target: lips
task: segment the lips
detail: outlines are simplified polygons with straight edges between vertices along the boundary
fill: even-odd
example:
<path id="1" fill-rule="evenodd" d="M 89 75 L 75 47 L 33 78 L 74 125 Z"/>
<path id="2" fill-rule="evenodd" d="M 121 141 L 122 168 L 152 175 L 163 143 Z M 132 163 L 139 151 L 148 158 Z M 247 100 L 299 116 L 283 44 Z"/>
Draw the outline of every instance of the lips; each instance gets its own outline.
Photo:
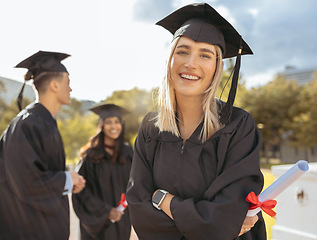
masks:
<path id="1" fill-rule="evenodd" d="M 116 134 L 120 132 L 117 130 L 112 130 L 108 132 L 111 134 Z"/>
<path id="2" fill-rule="evenodd" d="M 189 74 L 180 74 L 181 78 L 185 79 L 186 80 L 195 81 L 200 79 L 201 78 L 195 75 Z"/>

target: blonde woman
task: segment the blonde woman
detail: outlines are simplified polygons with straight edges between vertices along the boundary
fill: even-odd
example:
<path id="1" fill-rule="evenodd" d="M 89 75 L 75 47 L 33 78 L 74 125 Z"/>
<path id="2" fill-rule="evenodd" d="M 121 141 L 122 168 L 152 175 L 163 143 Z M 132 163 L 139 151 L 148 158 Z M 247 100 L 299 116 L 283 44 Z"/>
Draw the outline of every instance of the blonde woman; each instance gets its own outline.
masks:
<path id="1" fill-rule="evenodd" d="M 195 240 L 210 239 L 224 240 L 241 239 L 249 239 L 266 240 L 264 221 L 261 215 L 250 218 L 246 216 L 249 205 L 244 199 L 251 190 L 259 194 L 263 186 L 263 178 L 259 164 L 259 155 L 260 139 L 259 132 L 251 115 L 245 111 L 233 106 L 239 71 L 241 54 L 252 54 L 251 50 L 234 28 L 208 4 L 191 4 L 176 11 L 157 23 L 173 33 L 174 35 L 165 78 L 160 89 L 159 108 L 158 113 L 149 113 L 141 124 L 136 142 L 127 195 L 132 225 L 140 239 L 191 239 Z M 229 97 L 226 103 L 216 99 L 215 94 L 222 74 L 223 66 L 222 59 L 237 56 Z"/>

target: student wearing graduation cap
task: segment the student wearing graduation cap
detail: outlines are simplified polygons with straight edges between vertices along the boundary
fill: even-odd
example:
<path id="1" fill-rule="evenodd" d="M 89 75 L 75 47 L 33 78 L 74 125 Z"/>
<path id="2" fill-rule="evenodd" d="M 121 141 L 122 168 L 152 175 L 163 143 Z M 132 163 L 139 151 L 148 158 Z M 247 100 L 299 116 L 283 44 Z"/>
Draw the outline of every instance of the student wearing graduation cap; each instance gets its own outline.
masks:
<path id="1" fill-rule="evenodd" d="M 22 239 L 43 240 L 69 239 L 69 206 L 67 194 L 72 192 L 77 193 L 81 191 L 85 185 L 85 179 L 77 173 L 65 171 L 65 155 L 62 140 L 56 122 L 55 117 L 62 105 L 70 103 L 70 96 L 69 75 L 64 65 L 59 62 L 69 56 L 69 54 L 39 51 L 17 65 L 16 68 L 27 68 L 28 71 L 25 76 L 25 82 L 32 79 L 37 96 L 37 100 L 29 105 L 17 115 L 3 133 L 0 140 L 0 239 L 11 239 L 18 240 Z M 20 108 L 22 99 L 24 84 L 18 100 Z"/>
<path id="2" fill-rule="evenodd" d="M 123 108 L 113 104 L 104 104 L 92 108 L 91 111 L 99 115 L 99 123 L 97 128 L 97 132 L 81 150 L 81 159 L 79 173 L 84 176 L 87 182 L 84 190 L 78 194 L 72 194 L 73 207 L 80 221 L 81 239 L 86 240 L 94 239 L 103 240 L 107 239 L 126 240 L 130 239 L 131 226 L 128 209 L 116 209 L 120 202 L 126 208 L 125 194 L 130 172 L 133 152 L 130 144 L 124 142 L 124 128 L 122 116 L 129 112 Z"/>
<path id="3" fill-rule="evenodd" d="M 191 4 L 177 10 L 157 23 L 173 34 L 172 48 L 167 64 L 166 75 L 162 83 L 158 100 L 159 112 L 146 115 L 141 124 L 135 144 L 133 161 L 129 183 L 127 190 L 127 196 L 132 224 L 139 238 L 155 240 L 168 239 L 208 240 L 213 239 L 220 240 L 247 239 L 266 240 L 266 235 L 264 222 L 262 216 L 246 217 L 249 206 L 245 199 L 249 192 L 253 191 L 259 194 L 263 186 L 263 178 L 259 164 L 260 135 L 252 116 L 244 110 L 233 106 L 237 85 L 241 54 L 252 54 L 251 49 L 234 28 L 208 4 Z M 223 58 L 237 57 L 229 96 L 226 103 L 215 97 L 223 69 Z"/>

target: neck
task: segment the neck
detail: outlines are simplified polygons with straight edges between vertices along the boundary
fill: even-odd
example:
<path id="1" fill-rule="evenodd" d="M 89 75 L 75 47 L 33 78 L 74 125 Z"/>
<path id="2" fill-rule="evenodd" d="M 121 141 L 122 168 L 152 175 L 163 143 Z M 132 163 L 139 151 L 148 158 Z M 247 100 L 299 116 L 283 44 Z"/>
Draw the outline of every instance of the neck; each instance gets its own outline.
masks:
<path id="1" fill-rule="evenodd" d="M 197 97 L 189 98 L 183 98 L 177 97 L 177 111 L 179 120 L 184 124 L 188 123 L 192 123 L 197 122 L 197 126 L 201 121 L 204 115 L 202 105 L 202 99 Z"/>
<path id="2" fill-rule="evenodd" d="M 110 148 L 115 146 L 115 140 L 111 139 L 105 137 L 104 142 L 104 144 L 105 146 Z"/>
<path id="3" fill-rule="evenodd" d="M 177 97 L 177 110 L 179 122 L 179 127 L 182 138 L 185 140 L 189 138 L 193 132 L 197 127 L 202 120 L 204 115 L 202 105 L 202 99 L 199 97 L 188 98 L 183 98 Z"/>
<path id="4" fill-rule="evenodd" d="M 39 96 L 39 97 L 38 101 L 49 111 L 54 118 L 55 118 L 61 107 L 61 104 L 57 103 L 53 99 L 49 97 L 44 95 L 45 96 Z"/>

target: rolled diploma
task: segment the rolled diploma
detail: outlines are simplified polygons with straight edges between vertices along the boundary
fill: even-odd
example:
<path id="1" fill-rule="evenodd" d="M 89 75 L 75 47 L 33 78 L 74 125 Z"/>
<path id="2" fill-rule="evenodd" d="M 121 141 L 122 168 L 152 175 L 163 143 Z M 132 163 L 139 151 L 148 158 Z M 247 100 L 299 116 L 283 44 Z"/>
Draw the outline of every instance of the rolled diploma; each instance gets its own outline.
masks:
<path id="1" fill-rule="evenodd" d="M 274 199 L 282 192 L 306 172 L 308 171 L 309 167 L 308 162 L 304 160 L 300 160 L 295 164 L 287 171 L 282 175 L 267 188 L 262 192 L 259 195 L 259 201 L 262 203 L 268 200 L 272 200 Z M 255 216 L 261 209 L 259 206 L 258 208 L 250 210 L 248 210 L 247 215 L 249 217 Z"/>
<path id="2" fill-rule="evenodd" d="M 124 211 L 126 207 L 125 207 L 121 204 L 116 208 L 120 211 Z M 124 203 L 127 207 L 127 201 L 126 201 Z"/>
<path id="3" fill-rule="evenodd" d="M 123 204 L 121 203 L 120 205 L 120 202 L 116 209 L 120 211 L 123 211 L 127 208 L 125 206 L 129 205 L 128 204 L 126 200 L 125 199 Z M 115 221 L 113 220 L 110 221 L 113 223 L 115 223 Z"/>

